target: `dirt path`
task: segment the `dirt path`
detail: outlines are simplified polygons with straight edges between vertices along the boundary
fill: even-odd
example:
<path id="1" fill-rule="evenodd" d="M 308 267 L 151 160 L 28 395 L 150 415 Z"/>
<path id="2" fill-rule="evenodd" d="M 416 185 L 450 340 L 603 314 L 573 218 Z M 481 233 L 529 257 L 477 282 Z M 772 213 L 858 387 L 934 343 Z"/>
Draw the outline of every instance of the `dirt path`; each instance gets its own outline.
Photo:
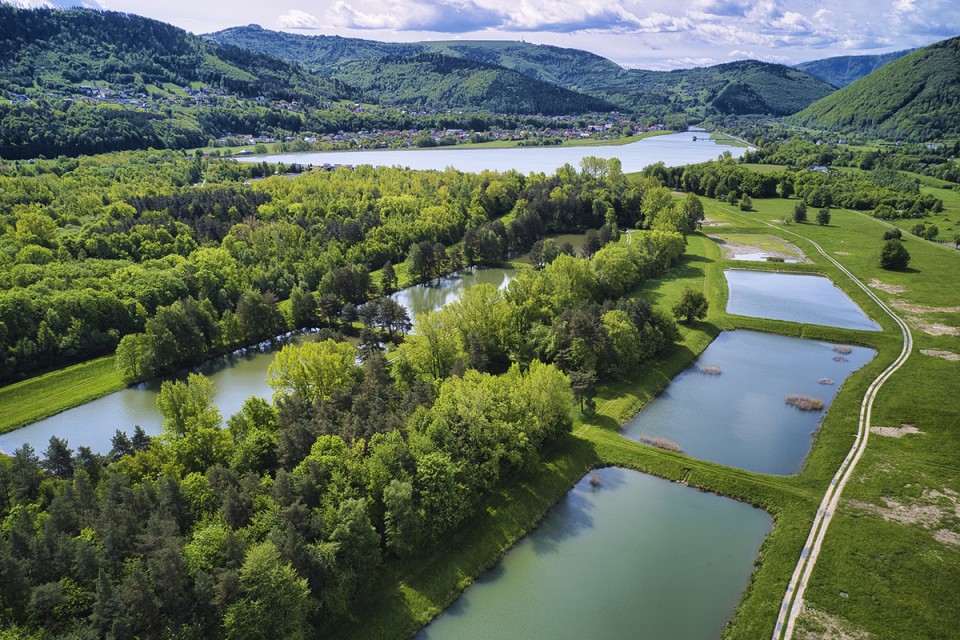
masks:
<path id="1" fill-rule="evenodd" d="M 781 604 L 772 640 L 792 640 L 797 619 L 803 609 L 803 596 L 810 577 L 818 559 L 823 540 L 840 500 L 843 490 L 867 445 L 873 404 L 881 387 L 909 358 L 913 344 L 912 334 L 906 322 L 898 316 L 872 291 L 839 262 L 828 254 L 815 242 L 801 235 L 765 222 L 767 226 L 806 240 L 822 255 L 837 267 L 881 307 L 900 327 L 903 337 L 903 346 L 899 355 L 869 386 L 861 404 L 857 435 L 853 445 L 831 482 L 821 502 L 800 556 Z M 738 212 L 724 208 L 724 210 L 739 216 Z"/>

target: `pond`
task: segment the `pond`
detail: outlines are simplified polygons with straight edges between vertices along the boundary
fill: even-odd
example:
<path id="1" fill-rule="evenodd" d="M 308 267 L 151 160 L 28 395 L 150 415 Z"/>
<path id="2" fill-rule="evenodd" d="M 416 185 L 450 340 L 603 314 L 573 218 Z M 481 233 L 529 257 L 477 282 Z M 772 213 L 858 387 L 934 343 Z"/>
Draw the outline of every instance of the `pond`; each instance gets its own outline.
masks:
<path id="1" fill-rule="evenodd" d="M 515 274 L 515 269 L 502 267 L 483 268 L 471 267 L 436 280 L 395 292 L 391 297 L 405 307 L 410 313 L 415 332 L 416 318 L 421 314 L 438 309 L 458 299 L 463 292 L 479 284 L 490 284 L 499 289 L 505 289 Z"/>
<path id="2" fill-rule="evenodd" d="M 734 269 L 724 271 L 727 280 L 729 295 L 726 311 L 732 314 L 862 330 L 878 331 L 882 328 L 871 319 L 840 289 L 824 276 Z"/>
<path id="3" fill-rule="evenodd" d="M 52 435 L 67 439 L 70 447 L 89 446 L 94 452 L 105 453 L 111 449 L 111 440 L 117 429 L 132 433 L 135 425 L 140 425 L 149 436 L 161 433 L 162 418 L 156 407 L 156 399 L 162 380 L 153 380 L 105 396 L 0 436 L 0 452 L 11 454 L 25 443 L 29 443 L 38 454 L 46 449 Z M 263 349 L 254 349 L 209 361 L 197 369 L 212 378 L 216 387 L 214 402 L 225 419 L 239 410 L 246 399 L 252 396 L 272 398 L 272 390 L 266 382 L 267 369 L 281 345 L 267 343 Z M 482 269 L 472 268 L 427 284 L 414 286 L 393 295 L 411 311 L 414 325 L 418 314 L 435 309 L 457 298 L 463 291 L 481 283 L 490 283 L 502 288 L 512 279 L 514 270 L 502 268 Z M 293 337 L 294 341 L 309 340 L 314 337 L 308 334 Z M 186 379 L 185 371 L 166 379 Z"/>
<path id="4" fill-rule="evenodd" d="M 690 367 L 673 379 L 665 390 L 624 426 L 623 435 L 634 440 L 664 438 L 675 443 L 689 456 L 763 473 L 792 474 L 799 471 L 812 444 L 812 433 L 818 429 L 824 414 L 847 377 L 870 361 L 876 352 L 870 348 L 840 345 L 744 330 L 723 331 Z M 823 402 L 823 410 L 802 410 L 786 402 L 788 396 L 809 397 Z"/>
<path id="5" fill-rule="evenodd" d="M 734 157 L 742 156 L 747 148 L 722 145 L 701 136 L 695 142 L 690 132 L 649 137 L 630 144 L 616 145 L 562 147 L 535 147 L 502 149 L 462 148 L 313 152 L 237 157 L 240 162 L 298 163 L 304 165 L 321 166 L 325 164 L 389 166 L 397 166 L 423 170 L 442 170 L 450 166 L 463 172 L 500 171 L 516 170 L 524 174 L 532 172 L 550 174 L 566 163 L 578 168 L 583 157 L 620 158 L 623 172 L 635 172 L 661 160 L 668 166 L 677 166 L 714 160 L 726 150 Z"/>
<path id="6" fill-rule="evenodd" d="M 449 608 L 416 636 L 420 640 L 471 640 L 513 638 L 585 639 L 590 638 L 655 638 L 659 640 L 719 637 L 747 585 L 760 545 L 772 526 L 767 513 L 742 503 L 630 470 L 610 468 L 596 471 L 601 485 L 593 487 L 586 476 L 549 512 L 539 527 L 515 546 L 495 567 L 483 575 Z"/>

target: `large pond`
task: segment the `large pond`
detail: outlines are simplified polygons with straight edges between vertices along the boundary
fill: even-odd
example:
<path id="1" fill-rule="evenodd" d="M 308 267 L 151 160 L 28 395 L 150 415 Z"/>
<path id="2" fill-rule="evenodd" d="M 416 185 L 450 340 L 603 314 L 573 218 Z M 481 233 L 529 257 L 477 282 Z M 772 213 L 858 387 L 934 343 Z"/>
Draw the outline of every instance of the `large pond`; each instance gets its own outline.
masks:
<path id="1" fill-rule="evenodd" d="M 690 367 L 673 379 L 663 392 L 624 426 L 623 435 L 635 440 L 648 440 L 659 436 L 677 444 L 690 456 L 763 473 L 791 474 L 799 471 L 812 444 L 812 434 L 818 429 L 824 414 L 846 378 L 871 360 L 876 351 L 869 349 L 742 330 L 722 332 Z M 803 410 L 785 402 L 788 396 L 809 397 L 823 402 L 822 410 Z"/>
<path id="2" fill-rule="evenodd" d="M 70 447 L 89 446 L 94 452 L 105 453 L 111 449 L 111 439 L 118 428 L 131 434 L 135 425 L 140 425 L 149 436 L 161 433 L 162 418 L 155 405 L 161 381 L 153 380 L 108 395 L 6 434 L 0 434 L 0 452 L 10 454 L 27 442 L 39 453 L 46 449 L 52 435 L 67 439 Z M 266 382 L 268 368 L 281 345 L 277 344 L 210 361 L 198 369 L 214 380 L 216 393 L 214 401 L 225 419 L 239 410 L 246 399 L 252 396 L 272 398 L 272 390 Z M 513 269 L 494 268 L 490 269 L 468 269 L 433 282 L 409 288 L 393 295 L 410 310 L 415 325 L 417 315 L 437 308 L 455 299 L 464 291 L 480 283 L 489 283 L 503 288 L 513 276 Z M 296 341 L 313 338 L 307 335 L 294 337 Z M 177 378 L 185 379 L 187 372 L 182 372 Z"/>
<path id="3" fill-rule="evenodd" d="M 448 609 L 417 636 L 421 640 L 499 640 L 505 638 L 540 638 L 582 640 L 589 638 L 655 638 L 659 640 L 719 637 L 747 584 L 760 545 L 772 526 L 768 514 L 742 503 L 629 470 L 611 468 L 597 471 L 601 486 L 593 487 L 586 476 L 548 513 L 540 527 L 517 544 L 495 567 L 483 575 Z"/>
<path id="4" fill-rule="evenodd" d="M 882 328 L 867 316 L 847 295 L 824 276 L 733 269 L 725 271 L 729 293 L 727 312 L 733 314 L 790 321 L 852 329 L 878 331 Z"/>
<path id="5" fill-rule="evenodd" d="M 698 141 L 693 140 L 694 133 L 679 133 L 648 137 L 631 144 L 596 146 L 512 148 L 508 149 L 459 148 L 291 153 L 271 155 L 237 157 L 240 162 L 277 162 L 319 166 L 326 164 L 396 166 L 425 170 L 442 170 L 450 166 L 463 172 L 500 171 L 515 170 L 525 174 L 532 172 L 549 174 L 565 164 L 577 167 L 584 157 L 619 158 L 624 172 L 634 172 L 660 161 L 671 167 L 714 160 L 725 151 L 729 151 L 735 158 L 743 155 L 747 148 L 721 145 L 698 134 Z"/>

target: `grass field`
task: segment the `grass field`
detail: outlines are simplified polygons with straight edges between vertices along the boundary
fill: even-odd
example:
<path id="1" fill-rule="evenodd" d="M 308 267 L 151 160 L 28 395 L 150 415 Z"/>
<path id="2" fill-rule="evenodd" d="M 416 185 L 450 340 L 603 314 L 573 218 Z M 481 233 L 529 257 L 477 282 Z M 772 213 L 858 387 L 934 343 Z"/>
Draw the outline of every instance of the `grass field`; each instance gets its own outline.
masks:
<path id="1" fill-rule="evenodd" d="M 105 395 L 124 388 L 125 384 L 115 368 L 113 355 L 55 371 L 4 387 L 0 389 L 0 433 L 5 433 Z"/>

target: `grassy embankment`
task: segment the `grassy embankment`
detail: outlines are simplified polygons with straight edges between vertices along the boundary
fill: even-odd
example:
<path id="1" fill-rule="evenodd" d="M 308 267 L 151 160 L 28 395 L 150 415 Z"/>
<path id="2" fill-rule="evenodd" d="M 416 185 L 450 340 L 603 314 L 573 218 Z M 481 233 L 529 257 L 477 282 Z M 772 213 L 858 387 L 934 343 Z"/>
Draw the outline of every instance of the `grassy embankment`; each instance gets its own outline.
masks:
<path id="1" fill-rule="evenodd" d="M 61 369 L 0 388 L 0 433 L 5 433 L 119 390 L 126 386 L 115 367 L 113 356 L 107 356 Z"/>
<path id="2" fill-rule="evenodd" d="M 427 561 L 412 567 L 392 566 L 390 583 L 398 587 L 378 594 L 362 608 L 364 617 L 339 629 L 345 637 L 403 638 L 450 603 L 461 589 L 519 540 L 590 467 L 615 465 L 632 468 L 740 499 L 768 510 L 776 522 L 763 546 L 757 570 L 725 635 L 731 638 L 769 638 L 780 602 L 822 494 L 854 439 L 862 397 L 871 381 L 896 357 L 902 343 L 895 325 L 866 294 L 818 254 L 810 243 L 787 232 L 812 237 L 863 280 L 877 279 L 912 282 L 909 300 L 931 305 L 944 304 L 960 274 L 949 258 L 930 243 L 909 241 L 917 270 L 899 275 L 880 271 L 876 265 L 883 225 L 851 211 L 835 211 L 832 226 L 784 225 L 774 232 L 762 222 L 788 218 L 794 201 L 765 200 L 757 202 L 758 213 L 743 214 L 720 203 L 708 201 L 708 216 L 727 225 L 716 231 L 783 235 L 801 247 L 815 264 L 753 264 L 757 268 L 827 274 L 885 328 L 883 334 L 731 316 L 722 312 L 727 297 L 723 269 L 750 265 L 722 260 L 717 246 L 701 235 L 690 238 L 690 251 L 679 268 L 637 292 L 660 306 L 669 307 L 685 285 L 704 289 L 712 305 L 706 320 L 685 328 L 680 346 L 634 378 L 602 388 L 596 414 L 586 421 L 578 418 L 573 433 L 548 456 L 544 470 L 521 479 L 487 501 L 485 510 Z M 834 342 L 863 344 L 878 349 L 877 357 L 848 380 L 827 414 L 801 474 L 787 477 L 756 474 L 633 443 L 619 436 L 619 426 L 647 402 L 703 350 L 721 329 L 748 328 Z M 876 637 L 901 638 L 911 628 L 913 637 L 935 637 L 960 623 L 960 613 L 949 604 L 960 600 L 960 583 L 956 548 L 932 540 L 929 529 L 887 523 L 860 510 L 847 516 L 845 507 L 828 534 L 821 566 L 815 572 L 807 598 L 818 610 L 838 617 L 829 623 L 870 630 Z M 960 365 L 918 354 L 881 392 L 873 423 L 896 424 L 906 416 L 938 433 L 936 440 L 908 442 L 920 463 L 942 472 L 930 475 L 927 488 L 956 486 L 952 472 L 943 475 L 958 444 L 946 431 L 958 410 L 948 391 L 960 387 Z M 848 494 L 878 497 L 874 452 L 904 444 L 876 436 Z M 921 336 L 917 343 L 958 351 L 956 340 Z M 885 483 L 883 489 L 897 496 L 896 488 L 921 496 L 922 487 Z M 877 541 L 872 534 L 876 527 L 897 527 L 899 533 Z M 925 580 L 899 574 L 906 566 L 918 576 L 935 575 L 933 591 Z M 884 596 L 861 608 L 849 605 L 879 592 Z M 806 616 L 801 625 L 812 630 L 824 619 Z M 897 549 L 897 563 L 881 552 L 892 547 Z M 898 585 L 898 593 L 881 586 L 886 579 Z M 918 537 L 929 540 L 913 551 Z M 834 587 L 842 581 L 846 598 Z M 866 518 L 871 522 L 862 528 L 855 525 Z"/>

